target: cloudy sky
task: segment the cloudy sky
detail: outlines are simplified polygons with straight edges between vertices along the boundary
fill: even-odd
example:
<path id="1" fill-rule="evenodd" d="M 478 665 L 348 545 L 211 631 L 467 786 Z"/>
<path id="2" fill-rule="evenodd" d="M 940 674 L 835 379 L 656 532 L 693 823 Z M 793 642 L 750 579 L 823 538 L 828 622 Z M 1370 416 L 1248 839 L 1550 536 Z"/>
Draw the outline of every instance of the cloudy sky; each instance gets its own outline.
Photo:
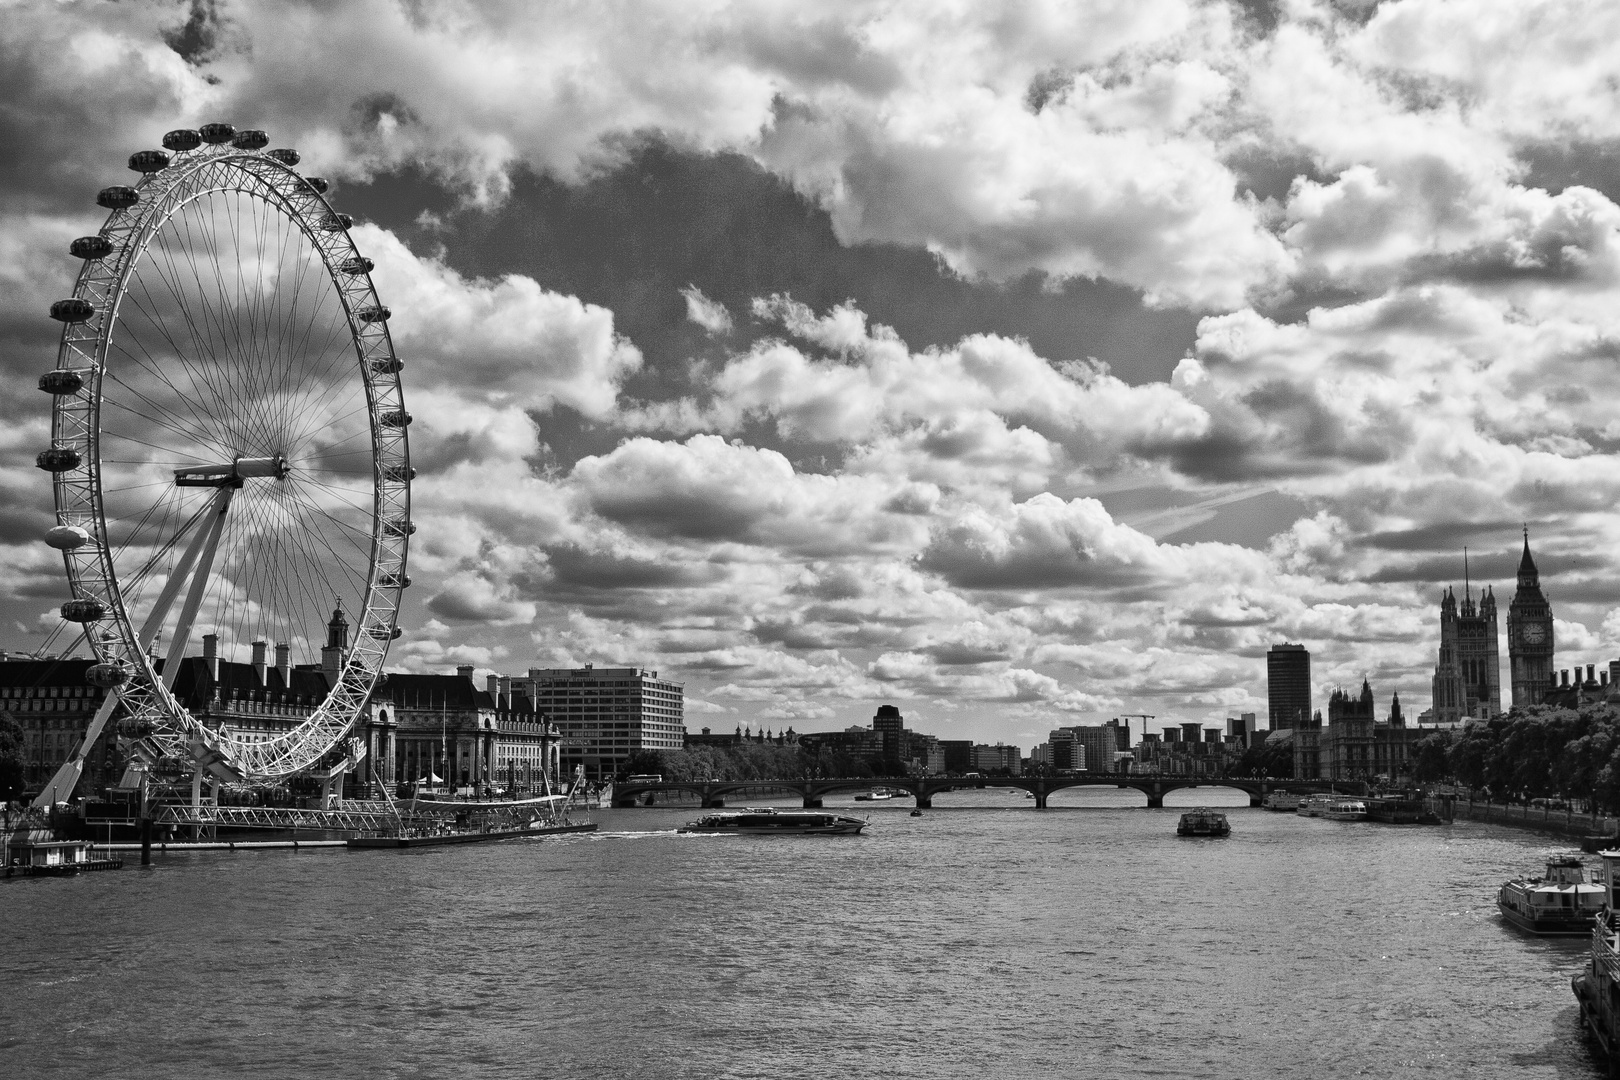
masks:
<path id="1" fill-rule="evenodd" d="M 226 3 L 5 3 L 0 36 L 0 363 L 14 392 L 0 396 L 0 647 L 36 648 L 66 592 L 59 558 L 38 540 L 50 523 L 50 487 L 31 459 L 49 440 L 48 402 L 31 384 L 55 359 L 48 304 L 73 288 L 67 241 L 100 228 L 94 196 L 168 129 L 219 120 L 266 129 L 332 187 L 375 271 L 406 371 L 417 466 L 413 587 L 392 665 L 419 671 L 639 663 L 686 682 L 689 728 L 747 723 L 812 731 L 866 720 L 883 701 L 935 734 L 1033 744 L 1053 725 L 1153 712 L 1160 723 L 1264 710 L 1264 650 L 1275 640 L 1309 645 L 1318 689 L 1364 676 L 1414 711 L 1428 705 L 1441 587 L 1462 582 L 1462 553 L 1505 602 L 1525 521 L 1556 613 L 1560 665 L 1620 655 L 1620 468 L 1620 6 L 1510 0 L 1098 0 L 1088 3 Z"/>

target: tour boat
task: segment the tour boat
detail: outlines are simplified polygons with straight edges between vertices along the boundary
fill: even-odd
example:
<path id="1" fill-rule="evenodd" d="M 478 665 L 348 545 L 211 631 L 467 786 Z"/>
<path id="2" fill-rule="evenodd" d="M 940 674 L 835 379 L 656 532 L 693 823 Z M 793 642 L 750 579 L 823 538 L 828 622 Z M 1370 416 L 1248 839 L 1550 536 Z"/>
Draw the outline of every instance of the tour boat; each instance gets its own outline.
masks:
<path id="1" fill-rule="evenodd" d="M 1354 799 L 1334 799 L 1325 804 L 1318 815 L 1324 819 L 1340 821 L 1361 821 L 1368 819 L 1368 809 L 1364 802 Z"/>
<path id="2" fill-rule="evenodd" d="M 1587 881 L 1581 860 L 1573 857 L 1556 857 L 1548 859 L 1544 877 L 1517 878 L 1506 883 L 1499 890 L 1498 907 L 1507 921 L 1528 932 L 1544 936 L 1580 936 L 1591 932 L 1594 918 L 1604 905 L 1606 893 L 1604 886 Z"/>
<path id="3" fill-rule="evenodd" d="M 1262 806 L 1268 810 L 1286 812 L 1297 812 L 1299 806 L 1302 801 L 1302 796 L 1291 792 L 1277 791 L 1267 795 L 1263 801 Z"/>
<path id="4" fill-rule="evenodd" d="M 868 824 L 867 820 L 816 810 L 780 810 L 772 808 L 749 809 L 708 814 L 677 829 L 679 833 L 773 835 L 800 834 L 858 834 Z"/>
<path id="5" fill-rule="evenodd" d="M 1224 814 L 1204 808 L 1199 808 L 1182 814 L 1177 829 L 1178 836 L 1210 837 L 1220 837 L 1230 835 L 1230 825 Z"/>
<path id="6" fill-rule="evenodd" d="M 893 799 L 896 794 L 886 789 L 877 789 L 870 792 L 858 794 L 854 797 L 856 801 L 883 801 Z"/>
<path id="7" fill-rule="evenodd" d="M 1301 816 L 1317 817 L 1321 816 L 1327 805 L 1335 798 L 1331 795 L 1318 793 L 1304 797 L 1297 806 L 1296 813 Z"/>

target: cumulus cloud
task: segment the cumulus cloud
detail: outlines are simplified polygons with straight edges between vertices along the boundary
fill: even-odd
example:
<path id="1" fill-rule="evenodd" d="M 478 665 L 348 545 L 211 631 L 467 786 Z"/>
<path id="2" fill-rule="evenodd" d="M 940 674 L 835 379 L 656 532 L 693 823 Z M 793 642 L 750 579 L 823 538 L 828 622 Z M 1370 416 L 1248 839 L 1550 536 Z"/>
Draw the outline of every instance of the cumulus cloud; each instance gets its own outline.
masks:
<path id="1" fill-rule="evenodd" d="M 649 139 L 684 152 L 742 152 L 817 203 L 839 240 L 923 248 L 978 289 L 1036 274 L 1102 279 L 1205 315 L 1187 356 L 1164 355 L 1158 378 L 1120 379 L 1081 341 L 1050 357 L 1011 334 L 974 333 L 916 349 L 828 282 L 809 304 L 784 292 L 719 302 L 692 285 L 679 292 L 700 353 L 661 371 L 620 328 L 631 321 L 541 276 L 456 270 L 455 251 L 423 254 L 379 226 L 359 225 L 406 369 L 417 477 L 405 665 L 649 662 L 681 675 L 707 708 L 810 725 L 865 718 L 873 700 L 976 702 L 1023 725 L 1138 705 L 1200 717 L 1263 704 L 1263 650 L 1279 636 L 1308 642 L 1327 680 L 1373 674 L 1422 701 L 1433 656 L 1435 589 L 1471 543 L 1486 579 L 1507 585 L 1520 520 L 1542 537 L 1563 657 L 1615 647 L 1615 559 L 1620 331 L 1613 300 L 1620 215 L 1605 185 L 1532 180 L 1536 160 L 1577 160 L 1620 141 L 1611 89 L 1620 72 L 1620 14 L 1593 2 L 1395 0 L 1369 8 L 1296 0 L 1264 32 L 1231 4 L 1173 0 L 1000 8 L 850 2 L 830 11 L 748 3 L 557 8 L 495 3 L 417 7 L 363 0 L 355 4 L 13 5 L 0 31 L 4 187 L 0 199 L 0 364 L 18 381 L 48 365 L 54 328 L 40 314 L 76 271 L 62 246 L 96 227 L 93 191 L 126 177 L 121 161 L 172 127 L 228 118 L 302 150 L 307 171 L 357 181 L 407 169 L 486 207 L 508 196 L 517 169 L 582 184 Z M 0 551 L 7 619 L 28 626 L 61 590 L 52 556 L 29 542 L 49 520 L 49 491 L 29 459 L 47 437 L 47 402 L 20 393 L 1 403 L 0 492 L 8 511 Z M 1260 490 L 1304 511 L 1262 520 Z M 426 207 L 417 217 L 436 241 L 456 239 Z"/>

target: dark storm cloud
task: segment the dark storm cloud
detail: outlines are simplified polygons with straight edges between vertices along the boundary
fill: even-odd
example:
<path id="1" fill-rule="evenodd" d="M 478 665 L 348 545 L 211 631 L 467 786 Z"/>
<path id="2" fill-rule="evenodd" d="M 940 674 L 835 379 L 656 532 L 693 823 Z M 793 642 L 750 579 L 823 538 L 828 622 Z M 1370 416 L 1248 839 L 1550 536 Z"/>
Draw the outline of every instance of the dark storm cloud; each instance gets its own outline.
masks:
<path id="1" fill-rule="evenodd" d="M 1506 520 L 1445 522 L 1409 529 L 1370 533 L 1356 541 L 1362 546 L 1392 551 L 1415 551 L 1460 552 L 1464 546 L 1476 545 L 1485 537 L 1517 533 L 1520 523 Z M 1476 551 L 1474 558 L 1492 558 Z"/>
<path id="2" fill-rule="evenodd" d="M 1057 284 L 1035 274 L 1008 285 L 966 281 L 948 272 L 926 251 L 885 244 L 840 245 L 827 213 L 742 155 L 685 152 L 650 138 L 632 144 L 625 163 L 573 187 L 521 170 L 514 174 L 510 197 L 497 209 L 455 209 L 455 197 L 418 172 L 392 174 L 345 189 L 345 204 L 422 245 L 446 244 L 450 265 L 467 274 L 526 273 L 548 287 L 614 309 L 619 326 L 648 357 L 645 370 L 626 384 L 627 394 L 658 401 L 689 391 L 687 358 L 715 354 L 705 330 L 689 321 L 682 289 L 692 285 L 745 319 L 753 298 L 781 293 L 823 311 L 850 299 L 875 322 L 893 326 L 913 348 L 952 345 L 967 334 L 983 332 L 1026 337 L 1038 352 L 1057 359 L 1097 356 L 1128 381 L 1164 379 L 1192 343 L 1197 317 L 1188 311 L 1146 309 L 1135 289 L 1080 280 Z M 426 229 L 415 223 L 425 206 L 443 221 Z"/>
<path id="3" fill-rule="evenodd" d="M 662 559 L 628 557 L 606 552 L 592 552 L 570 546 L 547 549 L 547 558 L 555 577 L 544 585 L 544 592 L 561 591 L 666 588 L 710 584 L 725 576 L 721 568 L 708 564 L 677 563 Z"/>

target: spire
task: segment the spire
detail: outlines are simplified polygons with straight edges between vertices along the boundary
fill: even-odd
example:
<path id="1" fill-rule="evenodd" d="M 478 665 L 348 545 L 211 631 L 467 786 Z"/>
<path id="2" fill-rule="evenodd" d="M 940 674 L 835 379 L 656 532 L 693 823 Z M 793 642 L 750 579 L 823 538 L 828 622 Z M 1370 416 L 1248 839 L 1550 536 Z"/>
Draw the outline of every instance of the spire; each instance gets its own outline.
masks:
<path id="1" fill-rule="evenodd" d="M 1404 718 L 1401 710 L 1398 691 L 1393 694 L 1390 716 L 1390 724 L 1393 726 L 1404 726 Z"/>
<path id="2" fill-rule="evenodd" d="M 1524 542 L 1523 551 L 1517 574 L 1520 584 L 1533 586 L 1538 584 L 1538 571 L 1529 549 L 1527 524 L 1524 528 Z"/>
<path id="3" fill-rule="evenodd" d="M 1465 576 L 1465 601 L 1471 602 L 1471 589 L 1468 565 L 1468 554 L 1466 545 L 1463 549 Z"/>
<path id="4" fill-rule="evenodd" d="M 1373 694 L 1368 679 L 1364 676 L 1363 684 L 1360 697 L 1362 701 L 1370 703 L 1373 699 Z"/>

